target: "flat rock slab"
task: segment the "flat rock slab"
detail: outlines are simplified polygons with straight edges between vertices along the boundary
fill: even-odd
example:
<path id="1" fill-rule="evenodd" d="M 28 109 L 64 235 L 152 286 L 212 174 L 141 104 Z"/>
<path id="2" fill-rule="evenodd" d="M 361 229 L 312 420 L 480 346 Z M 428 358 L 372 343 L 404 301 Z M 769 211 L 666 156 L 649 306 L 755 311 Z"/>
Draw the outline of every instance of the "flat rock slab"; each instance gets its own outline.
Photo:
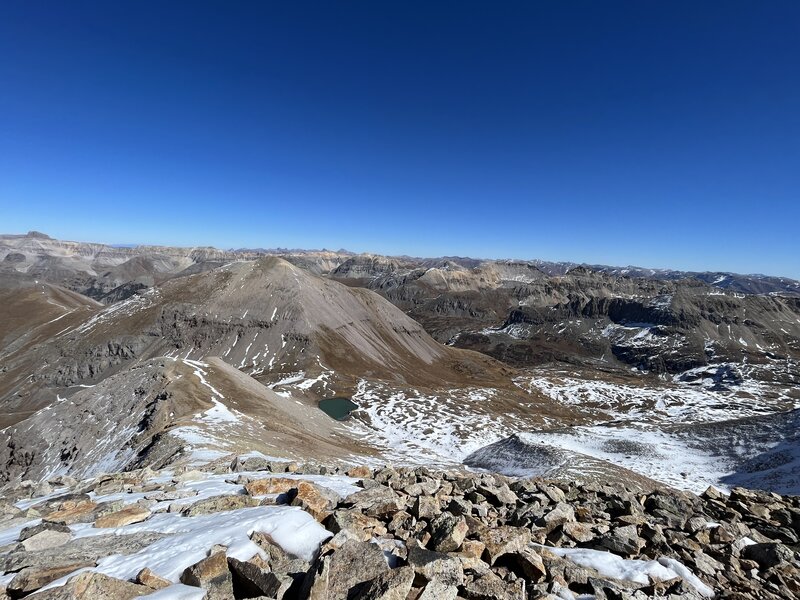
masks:
<path id="1" fill-rule="evenodd" d="M 72 539 L 71 533 L 51 530 L 44 530 L 29 537 L 22 541 L 22 545 L 27 552 L 44 550 L 64 545 Z"/>
<path id="2" fill-rule="evenodd" d="M 11 571 L 18 571 L 27 567 L 45 568 L 50 567 L 54 568 L 79 563 L 94 563 L 100 558 L 114 554 L 132 554 L 167 536 L 167 534 L 151 532 L 141 532 L 136 534 L 124 535 L 102 535 L 76 539 L 57 547 L 33 552 L 21 551 L 15 551 L 0 557 L 0 569 L 6 572 Z"/>
<path id="3" fill-rule="evenodd" d="M 151 513 L 149 509 L 139 506 L 130 506 L 130 507 L 98 517 L 94 523 L 94 527 L 101 528 L 114 528 L 136 523 L 143 521 L 150 517 Z"/>

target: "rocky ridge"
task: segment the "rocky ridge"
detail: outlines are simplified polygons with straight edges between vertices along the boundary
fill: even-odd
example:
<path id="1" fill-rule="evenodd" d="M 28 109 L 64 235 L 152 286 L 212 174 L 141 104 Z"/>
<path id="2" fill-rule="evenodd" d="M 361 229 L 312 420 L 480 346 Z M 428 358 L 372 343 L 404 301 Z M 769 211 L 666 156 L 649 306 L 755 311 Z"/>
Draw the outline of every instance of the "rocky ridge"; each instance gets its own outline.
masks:
<path id="1" fill-rule="evenodd" d="M 126 600 L 165 591 L 182 598 L 235 599 L 244 598 L 409 599 L 460 598 L 468 600 L 547 598 L 795 598 L 800 591 L 800 574 L 797 551 L 800 532 L 800 498 L 736 488 L 727 496 L 711 488 L 699 496 L 663 488 L 645 493 L 621 485 L 579 485 L 536 479 L 515 479 L 484 473 L 399 467 L 334 467 L 274 461 L 260 455 L 230 456 L 195 470 L 156 471 L 147 469 L 104 475 L 82 481 L 63 476 L 38 484 L 27 482 L 5 489 L 0 514 L 0 581 L 6 598 Z M 271 518 L 292 524 L 281 529 Z"/>

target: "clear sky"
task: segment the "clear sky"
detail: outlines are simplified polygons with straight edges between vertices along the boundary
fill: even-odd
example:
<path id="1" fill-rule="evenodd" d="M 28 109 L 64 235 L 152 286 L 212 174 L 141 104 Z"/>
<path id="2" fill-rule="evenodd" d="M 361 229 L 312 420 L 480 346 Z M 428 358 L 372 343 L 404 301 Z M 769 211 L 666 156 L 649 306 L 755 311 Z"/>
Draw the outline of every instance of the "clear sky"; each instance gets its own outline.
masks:
<path id="1" fill-rule="evenodd" d="M 233 247 L 328 247 L 393 254 L 533 258 L 654 267 L 755 272 L 800 277 L 800 1 L 706 1 L 388 2 L 57 1 L 6 0 L 0 4 L 0 231 L 40 230 L 60 239 Z"/>

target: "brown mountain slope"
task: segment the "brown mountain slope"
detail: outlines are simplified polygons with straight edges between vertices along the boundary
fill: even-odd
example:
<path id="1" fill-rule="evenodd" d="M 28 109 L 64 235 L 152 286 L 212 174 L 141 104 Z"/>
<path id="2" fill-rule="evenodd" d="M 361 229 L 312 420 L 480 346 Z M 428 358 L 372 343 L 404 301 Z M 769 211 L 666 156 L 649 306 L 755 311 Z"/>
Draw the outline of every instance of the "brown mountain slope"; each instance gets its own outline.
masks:
<path id="1" fill-rule="evenodd" d="M 318 410 L 276 393 L 218 359 L 206 363 L 161 357 L 140 363 L 89 388 L 84 389 L 39 411 L 4 431 L 0 447 L 0 481 L 27 479 L 37 480 L 64 474 L 86 477 L 95 474 L 139 466 L 162 466 L 167 464 L 203 462 L 232 453 L 258 453 L 286 458 L 304 457 L 339 461 L 356 454 L 366 457 L 375 452 L 370 447 L 353 440 L 344 427 Z"/>
<path id="2" fill-rule="evenodd" d="M 279 258 L 266 258 L 256 261 L 233 263 L 212 271 L 175 279 L 107 308 L 80 324 L 59 332 L 52 340 L 12 360 L 12 365 L 38 363 L 48 367 L 34 372 L 3 399 L 6 412 L 43 407 L 42 394 L 73 393 L 78 386 L 93 385 L 139 361 L 162 355 L 199 361 L 214 356 L 263 382 L 274 383 L 291 378 L 306 382 L 300 389 L 311 396 L 350 395 L 360 379 L 374 379 L 400 385 L 433 387 L 481 385 L 506 389 L 512 395 L 521 393 L 510 382 L 511 370 L 478 353 L 450 348 L 437 343 L 415 322 L 383 298 L 367 290 L 350 288 L 337 282 L 316 276 Z M 0 384 L 9 385 L 2 373 Z"/>

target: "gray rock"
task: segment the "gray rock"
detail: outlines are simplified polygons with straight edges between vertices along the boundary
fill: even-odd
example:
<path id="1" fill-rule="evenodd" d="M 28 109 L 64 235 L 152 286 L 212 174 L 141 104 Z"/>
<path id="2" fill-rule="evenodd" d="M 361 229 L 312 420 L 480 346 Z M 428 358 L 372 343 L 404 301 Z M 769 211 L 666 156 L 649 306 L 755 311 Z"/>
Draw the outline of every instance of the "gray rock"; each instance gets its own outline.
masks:
<path id="1" fill-rule="evenodd" d="M 71 534 L 71 529 L 67 526 L 61 523 L 44 521 L 37 525 L 26 527 L 22 529 L 18 538 L 20 542 L 24 541 L 27 539 L 45 531 L 50 531 Z"/>
<path id="2" fill-rule="evenodd" d="M 413 567 L 405 566 L 385 572 L 375 578 L 360 585 L 348 596 L 348 600 L 405 600 L 412 587 L 415 575 Z"/>
<path id="3" fill-rule="evenodd" d="M 429 582 L 435 580 L 447 585 L 461 586 L 464 581 L 464 571 L 460 560 L 454 556 L 425 549 L 414 545 L 409 545 L 407 555 L 408 565 L 412 567 L 416 573 Z"/>
<path id="4" fill-rule="evenodd" d="M 252 561 L 240 561 L 234 558 L 228 557 L 228 564 L 232 579 L 233 592 L 237 598 L 252 598 L 260 596 L 281 599 L 292 585 L 293 579 L 286 575 L 279 574 L 261 567 Z"/>
<path id="5" fill-rule="evenodd" d="M 523 580 L 518 579 L 513 582 L 506 582 L 495 574 L 491 572 L 489 572 L 471 582 L 464 584 L 463 595 L 468 600 L 525 600 L 525 585 Z"/>
<path id="6" fill-rule="evenodd" d="M 258 499 L 245 495 L 218 495 L 194 503 L 187 507 L 182 509 L 182 513 L 188 517 L 238 509 L 251 507 L 261 505 Z"/>
<path id="7" fill-rule="evenodd" d="M 10 582 L 7 587 L 8 594 L 13 598 L 22 597 L 35 591 L 55 580 L 70 574 L 79 569 L 86 567 L 94 567 L 96 563 L 93 561 L 89 562 L 80 562 L 66 563 L 56 566 L 31 566 L 21 569 Z"/>
<path id="8" fill-rule="evenodd" d="M 638 554 L 639 550 L 644 546 L 643 540 L 639 537 L 637 528 L 634 524 L 622 527 L 618 527 L 612 530 L 607 534 L 599 538 L 600 544 L 605 548 L 615 553 L 626 556 Z"/>
<path id="9" fill-rule="evenodd" d="M 501 527 L 485 528 L 478 533 L 478 539 L 485 544 L 485 549 L 484 553 L 486 561 L 492 566 L 498 559 L 498 558 L 506 554 L 522 552 L 528 545 L 531 541 L 531 531 L 526 529 L 508 526 L 499 526 Z"/>
<path id="10" fill-rule="evenodd" d="M 385 572 L 389 569 L 382 550 L 375 544 L 350 540 L 344 543 L 341 548 L 326 556 L 320 558 L 307 575 L 301 596 L 314 600 L 333 600 L 346 599 L 350 591 L 357 585 L 373 579 Z"/>
<path id="11" fill-rule="evenodd" d="M 36 534 L 26 538 L 22 543 L 22 545 L 26 551 L 37 551 L 64 545 L 70 541 L 72 537 L 71 533 L 46 529 Z"/>
<path id="12" fill-rule="evenodd" d="M 742 556 L 747 559 L 755 561 L 762 569 L 766 569 L 794 561 L 794 552 L 782 543 L 759 543 L 745 546 L 742 550 Z"/>
<path id="13" fill-rule="evenodd" d="M 455 516 L 448 512 L 443 512 L 431 522 L 431 537 L 430 544 L 433 549 L 438 552 L 454 552 L 458 550 L 463 542 L 468 532 L 468 527 L 463 516 Z"/>
<path id="14" fill-rule="evenodd" d="M 426 583 L 416 600 L 454 600 L 458 595 L 458 588 L 454 585 L 448 585 L 437 579 L 435 579 Z"/>
<path id="15" fill-rule="evenodd" d="M 14 551 L 0 557 L 0 569 L 6 572 L 11 571 L 18 571 L 26 567 L 45 568 L 54 568 L 79 563 L 96 563 L 100 558 L 114 554 L 126 555 L 134 553 L 165 537 L 166 534 L 151 532 L 141 532 L 136 534 L 122 535 L 101 535 L 75 539 L 63 545 L 34 552 L 20 551 Z"/>
<path id="16" fill-rule="evenodd" d="M 562 502 L 557 504 L 554 508 L 544 515 L 541 520 L 541 524 L 545 527 L 548 532 L 565 523 L 575 521 L 575 516 L 574 509 L 568 504 Z"/>
<path id="17" fill-rule="evenodd" d="M 352 506 L 370 516 L 377 517 L 393 513 L 404 508 L 403 504 L 397 494 L 391 489 L 385 486 L 377 486 L 372 488 L 363 490 L 350 495 L 345 499 L 345 503 Z"/>

